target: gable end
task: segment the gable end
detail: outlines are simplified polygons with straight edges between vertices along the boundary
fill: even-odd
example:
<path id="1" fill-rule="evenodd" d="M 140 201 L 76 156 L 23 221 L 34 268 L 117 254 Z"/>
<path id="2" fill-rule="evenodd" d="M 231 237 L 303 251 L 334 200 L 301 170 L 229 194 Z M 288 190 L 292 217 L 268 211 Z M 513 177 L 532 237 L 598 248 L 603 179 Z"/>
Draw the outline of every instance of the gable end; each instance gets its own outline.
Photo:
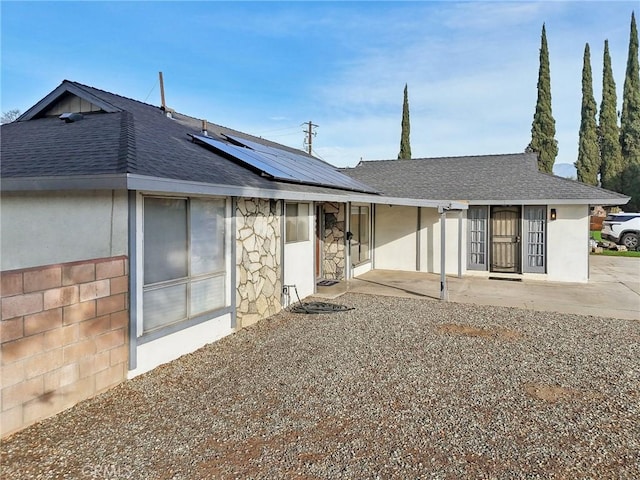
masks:
<path id="1" fill-rule="evenodd" d="M 111 113 L 120 112 L 121 110 L 78 85 L 65 80 L 62 84 L 19 117 L 17 121 L 26 121 L 47 116 L 54 116 L 69 112 L 78 113 L 83 113 L 100 112 Z"/>

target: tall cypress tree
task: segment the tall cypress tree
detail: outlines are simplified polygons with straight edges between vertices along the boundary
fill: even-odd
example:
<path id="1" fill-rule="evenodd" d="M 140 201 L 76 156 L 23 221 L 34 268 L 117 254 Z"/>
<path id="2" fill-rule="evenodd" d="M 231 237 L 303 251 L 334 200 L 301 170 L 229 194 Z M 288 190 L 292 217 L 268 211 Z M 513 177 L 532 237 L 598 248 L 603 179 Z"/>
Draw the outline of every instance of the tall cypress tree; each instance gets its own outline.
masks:
<path id="1" fill-rule="evenodd" d="M 596 103 L 593 94 L 592 75 L 589 43 L 585 45 L 582 76 L 582 97 L 581 120 L 579 135 L 579 139 L 578 158 L 575 164 L 577 171 L 577 177 L 579 181 L 593 185 L 597 185 L 600 162 L 600 155 L 598 145 L 598 139 L 596 121 Z"/>
<path id="2" fill-rule="evenodd" d="M 535 112 L 531 130 L 532 134 L 532 140 L 527 150 L 535 151 L 538 155 L 538 166 L 540 171 L 550 173 L 553 171 L 553 167 L 558 151 L 557 142 L 555 138 L 555 121 L 552 114 L 549 57 L 546 35 L 546 29 L 543 23 L 541 38 L 540 59 L 538 82 L 538 94 Z"/>
<path id="3" fill-rule="evenodd" d="M 408 87 L 405 83 L 404 91 L 404 95 L 403 110 L 401 126 L 402 127 L 400 145 L 400 151 L 398 155 L 398 159 L 411 159 L 410 134 L 409 103 L 408 105 Z"/>
<path id="4" fill-rule="evenodd" d="M 636 210 L 640 208 L 640 81 L 638 53 L 638 33 L 634 13 L 632 12 L 631 20 L 630 37 L 628 56 L 623 94 L 623 99 L 620 134 L 620 141 L 625 169 L 623 173 L 622 192 L 633 197 L 626 208 Z"/>
<path id="5" fill-rule="evenodd" d="M 619 138 L 620 133 L 617 121 L 617 103 L 616 86 L 613 75 L 607 39 L 604 43 L 602 100 L 600 107 L 599 120 L 599 140 L 601 163 L 600 170 L 602 187 L 613 191 L 622 192 L 621 178 L 623 167 L 623 162 Z"/>

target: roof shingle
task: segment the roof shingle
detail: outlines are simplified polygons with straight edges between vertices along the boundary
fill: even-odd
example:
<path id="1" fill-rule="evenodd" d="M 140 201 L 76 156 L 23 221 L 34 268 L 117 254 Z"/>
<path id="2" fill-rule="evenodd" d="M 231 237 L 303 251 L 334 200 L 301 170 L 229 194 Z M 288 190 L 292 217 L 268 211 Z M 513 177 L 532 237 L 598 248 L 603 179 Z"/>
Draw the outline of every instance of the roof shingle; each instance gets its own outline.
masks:
<path id="1" fill-rule="evenodd" d="M 1 174 L 3 178 L 21 178 L 51 176 L 64 177 L 107 174 L 135 174 L 146 177 L 229 186 L 248 187 L 270 190 L 286 190 L 321 193 L 339 193 L 344 189 L 291 184 L 270 180 L 192 142 L 190 134 L 201 134 L 202 120 L 173 112 L 171 119 L 161 108 L 81 84 L 65 80 L 55 91 L 59 95 L 68 91 L 108 106 L 109 112 L 85 114 L 82 120 L 68 124 L 56 118 L 38 118 L 38 112 L 48 109 L 55 100 L 51 93 L 16 121 L 2 126 Z M 207 128 L 209 135 L 220 137 L 225 134 L 248 139 L 306 156 L 305 152 L 278 144 L 209 122 Z M 339 171 L 330 164 L 314 159 L 334 171 Z"/>
<path id="2" fill-rule="evenodd" d="M 354 168 L 342 170 L 347 174 L 360 181 L 370 185 L 387 195 L 411 198 L 428 198 L 438 200 L 465 201 L 476 204 L 502 202 L 519 204 L 528 201 L 581 200 L 575 203 L 608 202 L 615 204 L 622 204 L 629 200 L 626 196 L 579 182 L 539 172 L 537 168 L 537 158 L 535 152 L 515 154 L 429 158 L 402 160 L 363 161 Z"/>

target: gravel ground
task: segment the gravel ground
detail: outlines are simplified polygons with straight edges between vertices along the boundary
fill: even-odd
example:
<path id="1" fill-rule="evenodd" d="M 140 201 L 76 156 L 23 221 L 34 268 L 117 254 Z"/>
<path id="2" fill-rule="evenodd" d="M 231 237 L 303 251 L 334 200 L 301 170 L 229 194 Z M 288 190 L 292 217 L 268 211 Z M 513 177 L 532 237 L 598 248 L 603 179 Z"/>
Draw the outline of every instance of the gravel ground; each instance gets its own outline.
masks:
<path id="1" fill-rule="evenodd" d="M 410 299 L 347 294 L 335 301 L 356 309 L 329 315 L 298 315 L 284 312 L 126 383 L 11 437 L 2 444 L 2 478 L 157 479 L 258 478 L 345 479 L 430 478 L 557 478 L 640 479 L 640 322 Z"/>

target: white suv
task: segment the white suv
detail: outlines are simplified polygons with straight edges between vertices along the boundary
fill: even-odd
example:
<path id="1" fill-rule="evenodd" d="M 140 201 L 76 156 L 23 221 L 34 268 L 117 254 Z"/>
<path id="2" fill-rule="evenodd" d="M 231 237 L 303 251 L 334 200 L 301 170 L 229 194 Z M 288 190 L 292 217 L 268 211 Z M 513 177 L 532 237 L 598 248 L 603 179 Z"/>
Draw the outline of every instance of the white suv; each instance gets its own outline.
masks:
<path id="1" fill-rule="evenodd" d="M 638 249 L 640 236 L 640 213 L 619 213 L 607 215 L 603 222 L 600 236 L 604 239 L 609 240 L 618 244 L 626 246 L 630 250 L 634 250 Z"/>

